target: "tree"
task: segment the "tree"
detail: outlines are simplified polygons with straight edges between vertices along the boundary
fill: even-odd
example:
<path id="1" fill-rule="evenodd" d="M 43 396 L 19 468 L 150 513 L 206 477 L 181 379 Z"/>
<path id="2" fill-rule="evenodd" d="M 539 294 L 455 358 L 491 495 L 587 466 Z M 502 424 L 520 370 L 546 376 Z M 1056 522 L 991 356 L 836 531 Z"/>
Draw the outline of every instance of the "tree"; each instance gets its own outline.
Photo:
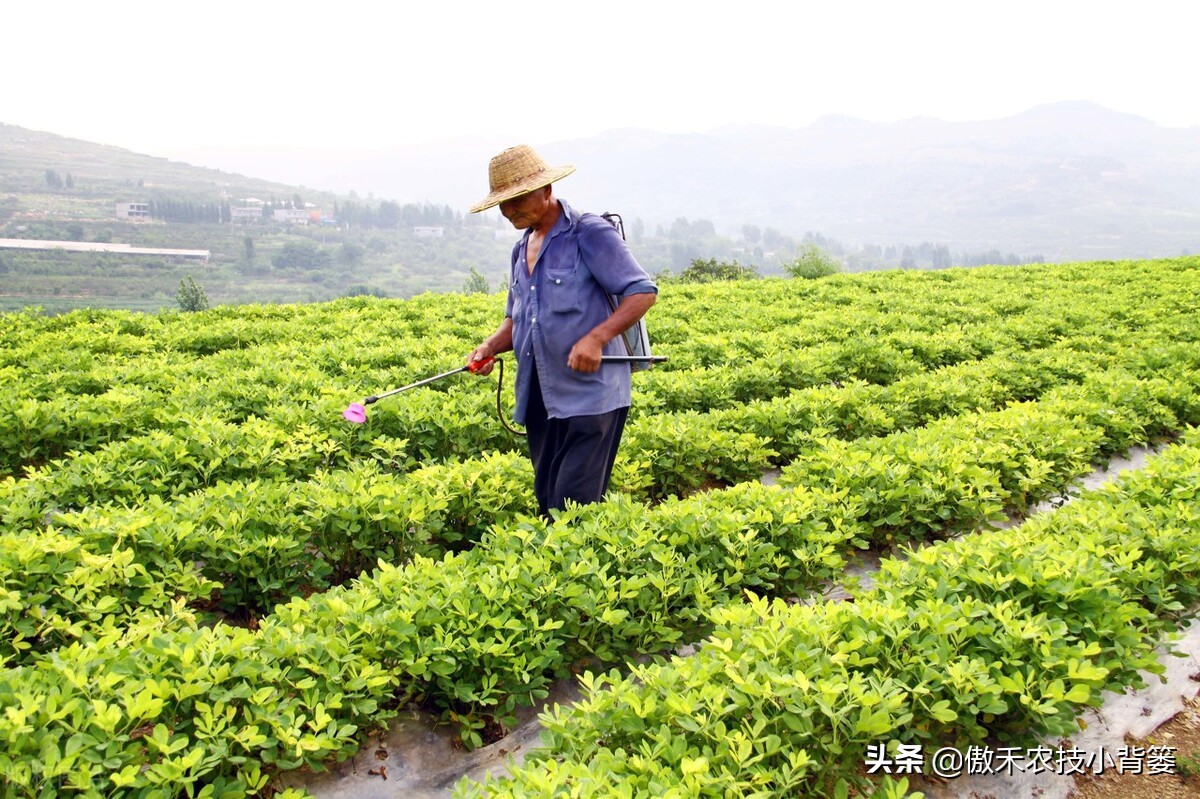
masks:
<path id="1" fill-rule="evenodd" d="M 757 225 L 749 224 L 745 224 L 742 228 L 743 237 L 748 244 L 753 245 L 757 245 L 762 239 L 762 231 Z"/>
<path id="2" fill-rule="evenodd" d="M 294 268 L 315 271 L 329 266 L 332 260 L 330 253 L 312 242 L 305 240 L 285 243 L 280 251 L 272 257 L 272 263 L 275 268 L 280 269 Z"/>
<path id="3" fill-rule="evenodd" d="M 645 225 L 640 217 L 634 220 L 631 226 L 630 240 L 634 243 L 640 243 L 643 241 L 645 234 Z"/>
<path id="4" fill-rule="evenodd" d="M 181 281 L 180 287 L 177 293 L 177 301 L 182 311 L 187 312 L 203 311 L 209 309 L 209 300 L 205 291 L 192 277 L 188 277 Z"/>
<path id="5" fill-rule="evenodd" d="M 486 294 L 490 293 L 490 285 L 486 278 L 472 265 L 468 279 L 464 282 L 463 293 L 467 295 L 478 293 L 482 293 Z"/>
<path id="6" fill-rule="evenodd" d="M 363 284 L 355 284 L 348 287 L 343 296 L 348 297 L 370 296 L 380 298 L 385 298 L 388 296 L 380 289 Z"/>
<path id="7" fill-rule="evenodd" d="M 934 269 L 943 269 L 952 266 L 952 258 L 948 246 L 944 244 L 939 244 L 932 249 L 931 256 L 931 262 Z"/>
<path id="8" fill-rule="evenodd" d="M 779 231 L 772 227 L 767 227 L 762 232 L 762 244 L 767 248 L 774 250 L 779 249 L 785 242 L 785 237 Z"/>
<path id="9" fill-rule="evenodd" d="M 679 282 L 692 283 L 702 283 L 731 280 L 753 279 L 758 277 L 757 270 L 755 266 L 742 266 L 735 261 L 731 263 L 719 262 L 715 259 L 695 259 L 688 268 L 683 271 L 678 278 Z"/>
<path id="10" fill-rule="evenodd" d="M 248 235 L 244 237 L 244 258 L 247 263 L 251 263 L 254 262 L 256 255 L 256 249 L 254 240 L 252 236 Z"/>
<path id="11" fill-rule="evenodd" d="M 365 249 L 360 245 L 350 241 L 345 241 L 341 246 L 338 253 L 338 260 L 345 265 L 353 267 L 361 265 L 365 255 Z"/>
<path id="12" fill-rule="evenodd" d="M 403 217 L 401 206 L 393 201 L 385 200 L 380 202 L 376 216 L 380 227 L 389 228 L 395 228 L 399 227 Z"/>
<path id="13" fill-rule="evenodd" d="M 672 240 L 669 247 L 670 261 L 672 266 L 677 268 L 686 269 L 688 265 L 697 259 L 700 251 L 700 247 L 684 241 Z"/>
<path id="14" fill-rule="evenodd" d="M 783 265 L 784 271 L 793 278 L 813 279 L 841 272 L 841 263 L 827 253 L 818 245 L 814 242 L 809 242 L 801 246 L 797 259 Z"/>

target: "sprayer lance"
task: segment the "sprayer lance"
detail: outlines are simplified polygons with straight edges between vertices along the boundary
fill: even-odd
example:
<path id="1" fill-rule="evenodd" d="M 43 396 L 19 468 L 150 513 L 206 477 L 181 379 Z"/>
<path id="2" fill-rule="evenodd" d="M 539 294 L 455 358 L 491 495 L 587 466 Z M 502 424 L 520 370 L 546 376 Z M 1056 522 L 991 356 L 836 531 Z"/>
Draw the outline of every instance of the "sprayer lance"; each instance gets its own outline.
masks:
<path id="1" fill-rule="evenodd" d="M 490 357 L 485 359 L 474 361 L 464 366 L 450 370 L 392 390 L 376 395 L 371 395 L 363 400 L 364 405 L 372 404 L 380 399 L 431 383 L 458 373 L 465 371 L 476 373 L 493 362 L 494 358 Z"/>
<path id="2" fill-rule="evenodd" d="M 380 394 L 367 397 L 363 401 L 364 405 L 372 404 L 380 399 L 428 384 L 464 371 L 468 371 L 474 374 L 491 364 L 495 360 L 494 356 L 485 359 L 474 361 L 466 365 Z M 659 363 L 667 361 L 667 356 L 640 356 L 604 355 L 601 363 L 620 363 L 643 362 Z"/>
<path id="3" fill-rule="evenodd" d="M 356 424 L 364 424 L 367 418 L 365 406 L 374 403 L 383 398 L 427 384 L 464 371 L 477 373 L 493 363 L 498 363 L 501 369 L 501 378 L 497 383 L 497 411 L 503 423 L 503 415 L 501 411 L 499 394 L 503 380 L 503 361 L 493 357 L 471 362 L 464 366 L 436 375 L 421 380 L 399 388 L 365 398 L 362 403 L 351 403 L 342 413 L 345 419 Z M 607 356 L 602 356 L 602 363 L 663 362 L 667 360 L 666 356 Z M 509 428 L 507 429 L 520 435 L 525 435 Z"/>
<path id="4" fill-rule="evenodd" d="M 636 362 L 657 363 L 667 362 L 669 356 L 637 355 L 605 355 L 601 357 L 602 363 L 632 363 Z"/>

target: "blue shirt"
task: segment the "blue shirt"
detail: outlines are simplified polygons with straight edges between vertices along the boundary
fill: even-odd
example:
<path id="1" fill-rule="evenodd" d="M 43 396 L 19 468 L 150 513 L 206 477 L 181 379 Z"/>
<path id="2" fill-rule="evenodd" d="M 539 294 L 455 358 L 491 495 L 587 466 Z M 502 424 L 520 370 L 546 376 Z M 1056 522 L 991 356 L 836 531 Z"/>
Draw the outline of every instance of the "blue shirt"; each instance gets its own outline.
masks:
<path id="1" fill-rule="evenodd" d="M 606 413 L 631 404 L 631 370 L 627 364 L 603 364 L 596 373 L 581 373 L 566 366 L 572 346 L 612 313 L 607 296 L 658 292 L 657 288 L 633 256 L 615 227 L 598 215 L 581 215 L 560 199 L 561 215 L 543 242 L 532 276 L 527 267 L 526 246 L 531 230 L 527 230 L 514 247 L 506 313 L 513 321 L 513 348 L 519 368 L 516 379 L 514 420 L 524 424 L 530 389 L 530 365 L 536 368 L 548 417 L 559 418 Z M 604 355 L 625 355 L 620 335 L 606 343 Z"/>

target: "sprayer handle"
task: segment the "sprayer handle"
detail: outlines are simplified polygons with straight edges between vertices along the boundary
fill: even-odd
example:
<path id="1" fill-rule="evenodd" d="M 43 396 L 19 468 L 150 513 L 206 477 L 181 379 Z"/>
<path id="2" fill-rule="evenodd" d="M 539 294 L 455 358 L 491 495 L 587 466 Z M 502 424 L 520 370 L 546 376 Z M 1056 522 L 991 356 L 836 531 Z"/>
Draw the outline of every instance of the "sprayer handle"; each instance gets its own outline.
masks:
<path id="1" fill-rule="evenodd" d="M 489 367 L 495 362 L 496 358 L 494 356 L 490 356 L 480 360 L 470 362 L 466 367 L 466 370 L 473 374 L 477 374 L 482 370 Z"/>

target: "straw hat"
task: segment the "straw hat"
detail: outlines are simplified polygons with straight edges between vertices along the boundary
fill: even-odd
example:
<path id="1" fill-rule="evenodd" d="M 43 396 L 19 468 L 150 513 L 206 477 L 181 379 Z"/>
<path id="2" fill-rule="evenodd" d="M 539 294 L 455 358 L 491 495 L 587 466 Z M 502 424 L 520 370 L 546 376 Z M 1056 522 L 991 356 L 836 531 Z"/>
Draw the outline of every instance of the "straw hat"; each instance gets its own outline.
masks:
<path id="1" fill-rule="evenodd" d="M 508 149 L 491 159 L 489 166 L 489 182 L 491 191 L 486 198 L 469 209 L 471 213 L 477 213 L 519 196 L 543 187 L 569 175 L 575 171 L 574 164 L 550 168 L 532 148 L 526 145 L 519 145 Z"/>

